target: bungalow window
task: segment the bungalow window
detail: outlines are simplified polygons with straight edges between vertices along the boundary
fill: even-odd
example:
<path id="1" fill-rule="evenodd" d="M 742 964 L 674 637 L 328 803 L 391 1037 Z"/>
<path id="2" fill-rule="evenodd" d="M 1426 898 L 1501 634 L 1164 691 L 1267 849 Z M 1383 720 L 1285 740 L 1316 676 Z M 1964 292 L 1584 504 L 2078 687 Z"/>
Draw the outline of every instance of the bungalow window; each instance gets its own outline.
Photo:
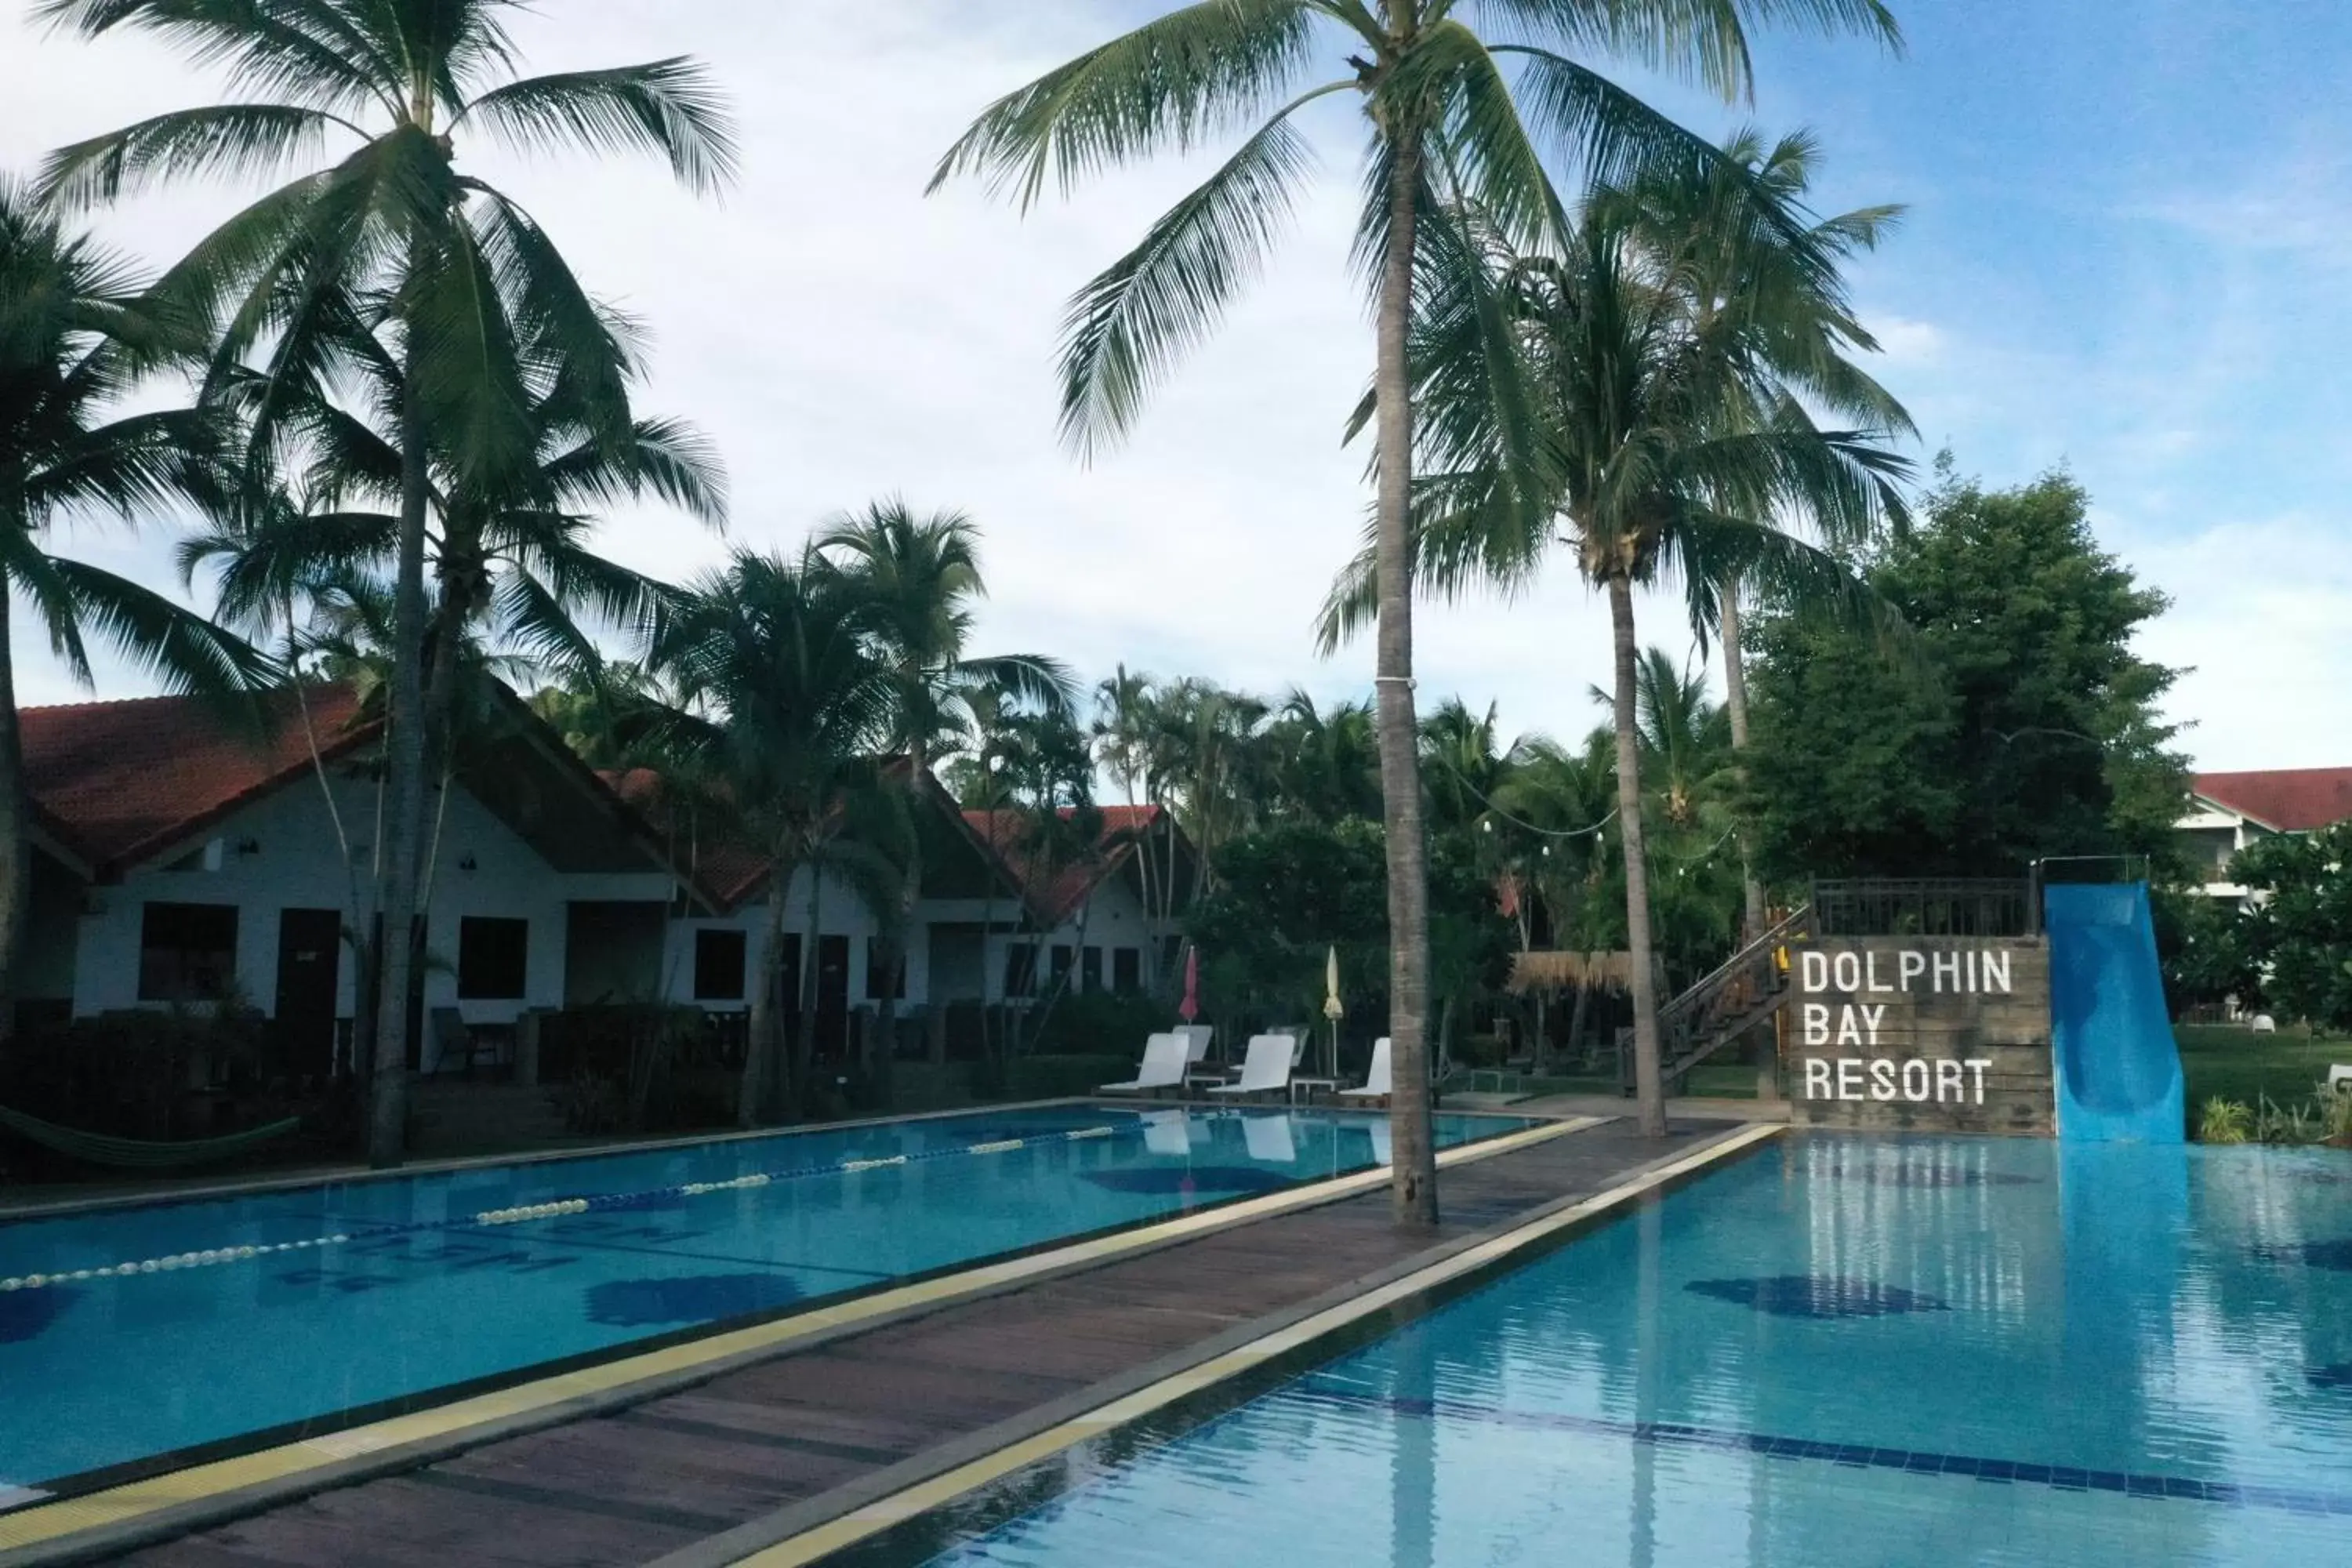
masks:
<path id="1" fill-rule="evenodd" d="M 233 905 L 148 902 L 143 908 L 138 992 L 140 1001 L 181 1002 L 218 999 L 230 988 L 235 977 L 238 910 Z"/>
<path id="2" fill-rule="evenodd" d="M 1010 999 L 1034 995 L 1035 974 L 1035 948 L 1026 943 L 1014 943 L 1006 948 L 1003 978 L 1003 994 Z"/>
<path id="3" fill-rule="evenodd" d="M 869 940 L 866 945 L 866 997 L 877 1001 L 884 996 L 886 985 L 892 980 L 890 956 L 882 942 Z M 890 994 L 893 1000 L 904 1000 L 906 995 L 907 967 L 902 956 L 896 965 L 895 985 Z"/>
<path id="4" fill-rule="evenodd" d="M 1140 948 L 1123 946 L 1112 949 L 1113 973 L 1113 988 L 1120 994 L 1132 994 L 1141 990 L 1140 969 Z"/>
<path id="5" fill-rule="evenodd" d="M 1051 966 L 1049 979 L 1056 988 L 1064 984 L 1073 965 L 1075 950 L 1071 945 L 1056 944 L 1050 949 Z"/>
<path id="6" fill-rule="evenodd" d="M 746 995 L 747 935 L 740 930 L 702 929 L 696 931 L 694 959 L 694 998 L 699 1001 L 740 1001 Z"/>
<path id="7" fill-rule="evenodd" d="M 518 918 L 463 917 L 459 924 L 457 994 L 462 1000 L 522 1000 L 526 988 L 529 921 Z"/>
<path id="8" fill-rule="evenodd" d="M 1082 990 L 1088 993 L 1100 991 L 1103 984 L 1103 950 L 1100 946 L 1089 945 L 1084 949 L 1080 974 Z"/>

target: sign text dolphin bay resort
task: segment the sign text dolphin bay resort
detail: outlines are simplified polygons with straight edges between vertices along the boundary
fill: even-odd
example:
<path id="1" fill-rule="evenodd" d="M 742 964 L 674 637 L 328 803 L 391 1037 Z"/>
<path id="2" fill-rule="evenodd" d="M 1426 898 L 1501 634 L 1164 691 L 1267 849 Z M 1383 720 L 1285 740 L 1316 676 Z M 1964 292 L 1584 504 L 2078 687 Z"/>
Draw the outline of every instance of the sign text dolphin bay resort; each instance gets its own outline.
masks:
<path id="1" fill-rule="evenodd" d="M 1982 1106 L 1986 1099 L 1986 1073 L 1996 1065 L 1990 1056 L 1920 1053 L 1935 1030 L 1932 1017 L 1975 998 L 2015 996 L 2014 952 L 2004 948 L 1900 946 L 1891 944 L 1835 951 L 1804 948 L 1797 956 L 1796 1045 L 1801 1057 L 1801 1094 L 1806 1100 Z"/>

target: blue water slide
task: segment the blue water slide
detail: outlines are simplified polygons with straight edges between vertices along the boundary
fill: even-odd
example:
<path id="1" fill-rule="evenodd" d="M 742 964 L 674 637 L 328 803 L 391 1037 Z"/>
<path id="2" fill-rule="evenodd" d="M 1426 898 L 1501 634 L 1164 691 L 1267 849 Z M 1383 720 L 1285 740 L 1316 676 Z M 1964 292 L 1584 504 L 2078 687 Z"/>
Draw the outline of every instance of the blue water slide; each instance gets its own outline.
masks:
<path id="1" fill-rule="evenodd" d="M 2045 927 L 2049 940 L 2059 1137 L 2072 1142 L 2176 1144 L 2184 1142 L 2184 1090 L 2181 1067 L 2162 991 L 2146 883 L 2055 885 L 2044 889 Z"/>

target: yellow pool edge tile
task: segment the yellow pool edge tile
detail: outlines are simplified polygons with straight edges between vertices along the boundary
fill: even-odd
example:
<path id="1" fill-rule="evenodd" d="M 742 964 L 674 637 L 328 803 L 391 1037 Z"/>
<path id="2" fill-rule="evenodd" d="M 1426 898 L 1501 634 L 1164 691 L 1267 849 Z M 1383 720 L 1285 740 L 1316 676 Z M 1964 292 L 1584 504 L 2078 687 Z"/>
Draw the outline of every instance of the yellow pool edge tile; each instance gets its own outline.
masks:
<path id="1" fill-rule="evenodd" d="M 1024 1279 L 1351 1196 L 1386 1183 L 1388 1168 L 1376 1168 L 896 1288 L 769 1322 L 701 1337 L 320 1436 L 173 1470 L 106 1489 L 0 1513 L 0 1552 L 67 1542 L 71 1536 L 297 1476 L 410 1444 L 455 1437 L 467 1430 L 754 1352 L 783 1350 L 794 1342 L 913 1308 L 943 1304 L 958 1297 L 1017 1284 Z M 1435 1160 L 1441 1169 L 1495 1157 L 1600 1125 L 1610 1118 L 1574 1116 L 1440 1152 Z"/>
<path id="2" fill-rule="evenodd" d="M 1750 1124 L 1738 1132 L 1562 1209 L 1513 1228 L 1430 1266 L 1029 1437 L 843 1515 L 836 1520 L 737 1560 L 737 1568 L 807 1568 L 829 1556 L 1072 1447 L 1108 1433 L 1386 1309 L 1489 1264 L 1675 1179 L 1788 1131 L 1784 1124 Z"/>

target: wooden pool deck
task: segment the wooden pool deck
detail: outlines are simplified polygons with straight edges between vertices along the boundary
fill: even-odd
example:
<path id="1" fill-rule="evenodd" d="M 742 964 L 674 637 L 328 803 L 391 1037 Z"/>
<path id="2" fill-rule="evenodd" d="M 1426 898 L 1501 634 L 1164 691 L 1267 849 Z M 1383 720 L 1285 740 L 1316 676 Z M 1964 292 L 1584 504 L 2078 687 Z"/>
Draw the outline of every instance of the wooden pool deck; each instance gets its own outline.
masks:
<path id="1" fill-rule="evenodd" d="M 1664 1142 L 1643 1140 L 1615 1121 L 1451 1168 L 1440 1179 L 1445 1222 L 1434 1234 L 1393 1226 L 1384 1188 L 1233 1226 L 792 1351 L 597 1415 L 485 1443 L 404 1471 L 340 1487 L 110 1559 L 159 1568 L 289 1568 L 301 1563 L 397 1568 L 477 1563 L 526 1568 L 716 1564 L 820 1525 L 1212 1357 L 1232 1346 L 1475 1246 L 1503 1230 L 1746 1131 L 1720 1122 L 1682 1122 Z"/>

